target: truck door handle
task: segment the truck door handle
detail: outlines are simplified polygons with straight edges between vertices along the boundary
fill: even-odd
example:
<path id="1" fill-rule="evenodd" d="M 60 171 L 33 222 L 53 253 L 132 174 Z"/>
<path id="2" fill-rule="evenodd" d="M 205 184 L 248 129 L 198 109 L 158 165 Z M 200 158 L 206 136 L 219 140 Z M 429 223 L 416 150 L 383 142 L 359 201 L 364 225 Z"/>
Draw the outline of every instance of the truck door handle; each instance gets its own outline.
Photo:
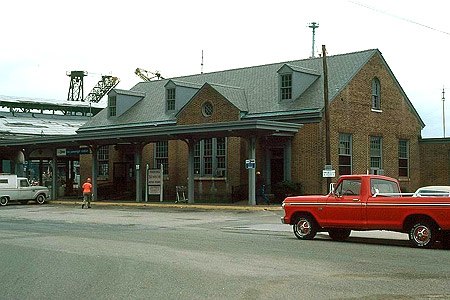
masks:
<path id="1" fill-rule="evenodd" d="M 355 198 L 353 199 L 352 200 L 352 201 L 357 202 L 361 201 L 360 200 L 360 199 Z"/>

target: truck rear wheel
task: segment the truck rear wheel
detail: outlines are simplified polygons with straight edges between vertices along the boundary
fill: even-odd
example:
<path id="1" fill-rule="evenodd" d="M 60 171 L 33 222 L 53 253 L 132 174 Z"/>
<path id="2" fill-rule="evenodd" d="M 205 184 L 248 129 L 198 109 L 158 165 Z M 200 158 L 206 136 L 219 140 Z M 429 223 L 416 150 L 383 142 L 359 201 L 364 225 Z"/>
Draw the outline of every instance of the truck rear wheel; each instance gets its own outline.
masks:
<path id="1" fill-rule="evenodd" d="M 295 235 L 298 239 L 309 240 L 314 238 L 317 232 L 318 228 L 317 224 L 313 218 L 307 215 L 303 215 L 298 217 L 297 217 L 293 226 L 293 230 Z"/>
<path id="2" fill-rule="evenodd" d="M 411 228 L 409 232 L 409 239 L 413 246 L 418 247 L 429 248 L 433 246 L 436 240 L 437 231 L 435 226 L 431 222 L 427 221 L 417 221 Z"/>
<path id="3" fill-rule="evenodd" d="M 3 206 L 7 205 L 8 201 L 8 198 L 6 197 L 0 197 L 0 205 Z"/>
<path id="4" fill-rule="evenodd" d="M 36 199 L 36 203 L 38 204 L 42 204 L 44 203 L 46 198 L 45 197 L 43 194 L 41 194 L 37 196 Z"/>
<path id="5" fill-rule="evenodd" d="M 337 241 L 343 241 L 347 239 L 350 235 L 351 234 L 351 230 L 347 229 L 330 229 L 328 232 L 331 239 Z"/>

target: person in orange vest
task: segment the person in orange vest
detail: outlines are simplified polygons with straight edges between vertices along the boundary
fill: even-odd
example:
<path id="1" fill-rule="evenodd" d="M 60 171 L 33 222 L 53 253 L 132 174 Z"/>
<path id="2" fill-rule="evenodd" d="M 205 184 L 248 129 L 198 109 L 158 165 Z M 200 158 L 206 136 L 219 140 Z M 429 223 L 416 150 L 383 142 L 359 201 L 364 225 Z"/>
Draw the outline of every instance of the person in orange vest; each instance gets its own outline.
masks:
<path id="1" fill-rule="evenodd" d="M 87 203 L 87 208 L 91 208 L 92 193 L 92 189 L 91 178 L 87 178 L 86 182 L 82 185 L 83 195 L 83 202 L 81 208 L 83 209 L 86 205 Z"/>

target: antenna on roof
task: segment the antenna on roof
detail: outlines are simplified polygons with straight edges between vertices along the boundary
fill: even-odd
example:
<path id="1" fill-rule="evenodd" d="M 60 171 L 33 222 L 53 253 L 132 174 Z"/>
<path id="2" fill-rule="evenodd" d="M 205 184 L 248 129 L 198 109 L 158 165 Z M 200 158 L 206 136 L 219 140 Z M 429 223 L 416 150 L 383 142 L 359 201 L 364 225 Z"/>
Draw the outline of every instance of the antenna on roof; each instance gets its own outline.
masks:
<path id="1" fill-rule="evenodd" d="M 311 58 L 314 58 L 315 56 L 315 29 L 319 28 L 319 23 L 315 22 L 311 22 L 308 27 L 312 29 L 312 51 Z"/>
<path id="2" fill-rule="evenodd" d="M 203 64 L 204 66 L 203 59 L 203 51 L 202 49 L 201 63 L 201 74 L 203 74 Z"/>
<path id="3" fill-rule="evenodd" d="M 443 104 L 442 108 L 443 124 L 443 135 L 444 139 L 446 137 L 445 126 L 445 89 L 443 86 L 442 93 L 442 106 Z"/>

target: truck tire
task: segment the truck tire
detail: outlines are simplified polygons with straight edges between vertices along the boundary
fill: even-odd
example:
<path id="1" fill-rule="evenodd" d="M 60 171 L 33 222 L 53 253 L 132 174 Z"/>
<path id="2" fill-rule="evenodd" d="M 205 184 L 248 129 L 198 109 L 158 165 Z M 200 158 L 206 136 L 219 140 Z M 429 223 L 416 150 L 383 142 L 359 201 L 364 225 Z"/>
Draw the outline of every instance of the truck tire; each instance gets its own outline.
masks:
<path id="1" fill-rule="evenodd" d="M 7 197 L 3 196 L 5 197 L 0 197 L 0 205 L 3 206 L 7 205 L 8 201 L 8 197 Z"/>
<path id="2" fill-rule="evenodd" d="M 44 203 L 46 199 L 44 195 L 43 194 L 39 194 L 36 198 L 36 200 L 35 198 L 37 204 L 44 204 Z"/>
<path id="3" fill-rule="evenodd" d="M 294 224 L 293 225 L 293 229 L 295 236 L 299 239 L 306 240 L 310 240 L 314 238 L 317 233 L 318 228 L 317 224 L 313 218 L 307 215 L 302 215 L 298 217 L 297 217 Z"/>
<path id="4" fill-rule="evenodd" d="M 434 245 L 437 238 L 437 231 L 435 226 L 430 221 L 422 220 L 415 223 L 411 228 L 409 232 L 409 239 L 413 246 L 417 247 L 430 248 Z"/>
<path id="5" fill-rule="evenodd" d="M 331 239 L 337 241 L 343 241 L 347 239 L 350 235 L 351 234 L 351 230 L 349 229 L 330 229 L 328 232 Z"/>

